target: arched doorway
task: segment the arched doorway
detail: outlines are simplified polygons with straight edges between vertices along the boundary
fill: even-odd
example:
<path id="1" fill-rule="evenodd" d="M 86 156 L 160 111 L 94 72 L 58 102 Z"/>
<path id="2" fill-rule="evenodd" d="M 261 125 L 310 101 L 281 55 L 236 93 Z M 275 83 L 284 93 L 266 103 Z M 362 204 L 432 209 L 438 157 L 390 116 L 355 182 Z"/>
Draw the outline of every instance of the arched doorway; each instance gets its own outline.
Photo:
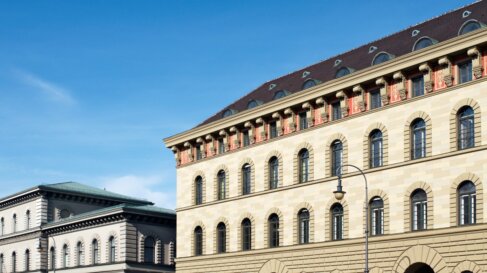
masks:
<path id="1" fill-rule="evenodd" d="M 417 263 L 412 264 L 406 269 L 405 273 L 435 273 L 433 269 L 428 265 L 424 263 L 419 262 Z"/>

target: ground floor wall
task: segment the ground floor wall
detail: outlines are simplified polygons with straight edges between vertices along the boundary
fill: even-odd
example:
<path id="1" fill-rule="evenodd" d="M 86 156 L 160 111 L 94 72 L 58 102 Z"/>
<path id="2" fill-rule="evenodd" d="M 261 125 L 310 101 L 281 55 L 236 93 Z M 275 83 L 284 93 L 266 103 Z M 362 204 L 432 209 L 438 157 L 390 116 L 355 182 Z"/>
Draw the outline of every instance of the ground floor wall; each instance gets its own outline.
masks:
<path id="1" fill-rule="evenodd" d="M 419 264 L 426 264 L 436 273 L 462 273 L 466 271 L 474 273 L 487 272 L 487 224 L 479 224 L 470 226 L 456 227 L 373 237 L 369 239 L 369 263 L 370 273 L 420 273 L 410 269 Z M 335 273 L 364 272 L 364 238 L 357 238 L 338 241 L 324 242 L 265 249 L 199 256 L 197 257 L 180 258 L 176 260 L 176 272 L 181 273 L 211 273 L 216 272 L 229 273 Z"/>

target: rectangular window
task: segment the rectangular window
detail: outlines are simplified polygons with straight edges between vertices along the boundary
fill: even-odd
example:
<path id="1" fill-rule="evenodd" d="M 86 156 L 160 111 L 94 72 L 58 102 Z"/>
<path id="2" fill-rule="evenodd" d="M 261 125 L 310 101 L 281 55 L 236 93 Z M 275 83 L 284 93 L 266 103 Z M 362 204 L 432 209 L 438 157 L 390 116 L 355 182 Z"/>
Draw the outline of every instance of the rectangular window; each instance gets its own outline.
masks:
<path id="1" fill-rule="evenodd" d="M 378 89 L 376 89 L 369 92 L 370 100 L 370 109 L 375 109 L 381 107 L 382 102 L 381 104 L 380 90 Z"/>
<path id="2" fill-rule="evenodd" d="M 200 144 L 197 144 L 195 148 L 196 150 L 196 159 L 198 160 L 202 159 L 201 146 Z"/>
<path id="3" fill-rule="evenodd" d="M 339 215 L 335 215 L 333 221 L 333 240 L 339 240 L 343 239 L 343 216 Z"/>
<path id="4" fill-rule="evenodd" d="M 224 142 L 223 138 L 219 139 L 218 140 L 218 152 L 219 154 L 223 154 L 225 151 Z"/>
<path id="5" fill-rule="evenodd" d="M 412 95 L 414 97 L 420 96 L 424 95 L 424 78 L 421 74 L 421 76 L 418 76 L 411 79 Z"/>
<path id="6" fill-rule="evenodd" d="M 277 125 L 275 121 L 273 121 L 269 123 L 269 133 L 270 139 L 275 138 L 278 136 L 277 131 Z"/>
<path id="7" fill-rule="evenodd" d="M 470 59 L 469 61 L 463 62 L 458 64 L 458 80 L 460 84 L 463 83 L 468 82 L 472 80 L 472 63 Z"/>
<path id="8" fill-rule="evenodd" d="M 341 114 L 341 108 L 339 100 L 338 102 L 332 103 L 332 119 L 335 120 L 341 119 L 342 115 Z"/>
<path id="9" fill-rule="evenodd" d="M 306 112 L 302 112 L 300 113 L 299 114 L 299 129 L 302 130 L 307 129 L 308 127 L 307 117 L 307 113 Z"/>
<path id="10" fill-rule="evenodd" d="M 246 147 L 250 145 L 250 141 L 249 132 L 248 130 L 246 131 L 244 131 L 243 134 L 243 147 Z"/>

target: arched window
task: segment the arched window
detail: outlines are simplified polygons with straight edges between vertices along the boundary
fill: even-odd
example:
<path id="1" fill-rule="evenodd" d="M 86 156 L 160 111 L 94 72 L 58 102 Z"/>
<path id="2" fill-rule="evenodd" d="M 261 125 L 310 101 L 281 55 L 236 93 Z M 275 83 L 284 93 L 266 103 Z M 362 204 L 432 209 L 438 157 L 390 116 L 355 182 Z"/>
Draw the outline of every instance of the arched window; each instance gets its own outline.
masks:
<path id="1" fill-rule="evenodd" d="M 23 271 L 30 271 L 30 253 L 29 249 L 26 249 L 25 252 L 25 260 L 24 258 L 25 266 L 24 264 L 25 270 Z"/>
<path id="2" fill-rule="evenodd" d="M 277 214 L 273 214 L 269 216 L 268 221 L 269 246 L 270 247 L 278 247 L 280 242 L 279 241 L 279 218 Z"/>
<path id="3" fill-rule="evenodd" d="M 421 189 L 416 189 L 411 196 L 411 211 L 412 225 L 411 227 L 413 231 L 420 230 L 425 230 L 427 227 L 427 196 L 425 191 Z"/>
<path id="4" fill-rule="evenodd" d="M 251 250 L 252 248 L 252 226 L 251 221 L 247 218 L 246 218 L 242 221 L 241 225 L 242 239 L 241 237 L 242 243 L 242 250 Z"/>
<path id="5" fill-rule="evenodd" d="M 339 78 L 347 75 L 351 73 L 352 72 L 351 69 L 350 69 L 346 67 L 343 67 L 339 69 L 336 73 L 335 78 Z"/>
<path id="6" fill-rule="evenodd" d="M 379 167 L 383 165 L 383 136 L 381 131 L 377 129 L 373 131 L 372 131 L 369 136 L 369 147 L 370 160 L 369 164 L 370 168 Z"/>
<path id="7" fill-rule="evenodd" d="M 390 60 L 391 59 L 392 59 L 391 55 L 387 53 L 383 52 L 381 52 L 375 56 L 373 60 L 372 65 L 376 65 Z"/>
<path id="8" fill-rule="evenodd" d="M 84 258 L 83 246 L 82 242 L 78 242 L 76 248 L 76 260 L 77 266 L 80 266 L 84 264 L 83 262 Z"/>
<path id="9" fill-rule="evenodd" d="M 197 176 L 195 180 L 195 204 L 197 205 L 202 204 L 203 200 L 203 181 L 201 176 Z"/>
<path id="10" fill-rule="evenodd" d="M 307 182 L 309 179 L 309 153 L 307 149 L 303 149 L 299 152 L 298 157 L 298 161 L 299 167 L 298 165 L 299 177 L 299 183 Z"/>
<path id="11" fill-rule="evenodd" d="M 30 210 L 27 210 L 26 213 L 26 220 L 25 225 L 26 227 L 24 228 L 28 229 L 30 228 L 31 222 L 31 217 Z"/>
<path id="12" fill-rule="evenodd" d="M 63 246 L 62 263 L 62 267 L 64 268 L 68 267 L 68 260 L 69 256 L 68 247 L 66 244 Z"/>
<path id="13" fill-rule="evenodd" d="M 92 264 L 97 264 L 99 260 L 99 246 L 98 241 L 97 239 L 93 239 L 92 244 Z"/>
<path id="14" fill-rule="evenodd" d="M 461 27 L 459 31 L 459 35 L 462 35 L 467 33 L 478 29 L 482 27 L 481 26 L 479 22 L 477 21 L 472 20 L 467 22 Z"/>
<path id="15" fill-rule="evenodd" d="M 342 204 L 336 203 L 331 207 L 331 213 L 332 217 L 331 221 L 332 227 L 332 239 L 335 240 L 339 240 L 343 239 L 343 234 L 344 216 Z"/>
<path id="16" fill-rule="evenodd" d="M 144 243 L 144 262 L 149 263 L 155 263 L 155 242 L 154 238 L 149 236 L 150 237 L 145 238 Z"/>
<path id="17" fill-rule="evenodd" d="M 410 146 L 411 152 L 411 159 L 415 159 L 422 158 L 426 156 L 426 125 L 423 119 L 417 118 L 419 119 L 414 120 L 411 125 L 410 127 L 411 135 L 411 148 Z"/>
<path id="18" fill-rule="evenodd" d="M 301 209 L 298 214 L 298 230 L 299 242 L 300 244 L 304 244 L 309 243 L 309 239 L 310 221 L 310 215 L 308 210 L 306 209 Z"/>
<path id="19" fill-rule="evenodd" d="M 269 189 L 275 189 L 278 187 L 279 181 L 279 161 L 277 157 L 273 156 L 269 161 L 268 163 L 269 169 Z"/>
<path id="20" fill-rule="evenodd" d="M 476 188 L 474 184 L 470 181 L 465 181 L 460 184 L 457 191 L 458 199 L 459 221 L 459 225 L 463 225 L 474 224 L 476 223 Z"/>
<path id="21" fill-rule="evenodd" d="M 311 79 L 309 79 L 305 81 L 302 88 L 303 90 L 316 86 L 316 84 L 317 84 L 315 80 Z"/>
<path id="22" fill-rule="evenodd" d="M 224 111 L 222 115 L 223 118 L 230 116 L 236 113 L 237 111 L 233 109 L 228 109 Z"/>
<path id="23" fill-rule="evenodd" d="M 220 222 L 217 226 L 217 251 L 218 253 L 222 253 L 226 252 L 226 227 L 224 223 Z"/>
<path id="24" fill-rule="evenodd" d="M 203 253 L 203 231 L 201 227 L 199 226 L 197 226 L 194 230 L 194 255 L 197 256 L 202 255 Z"/>
<path id="25" fill-rule="evenodd" d="M 16 214 L 13 214 L 12 221 L 12 232 L 16 232 L 17 230 L 17 218 Z"/>
<path id="26" fill-rule="evenodd" d="M 383 200 L 379 197 L 374 197 L 370 202 L 370 219 L 371 235 L 380 235 L 384 234 L 384 205 Z"/>
<path id="27" fill-rule="evenodd" d="M 218 185 L 217 184 L 218 190 L 218 200 L 222 200 L 225 199 L 226 195 L 226 175 L 225 171 L 221 170 L 220 170 L 217 175 L 217 179 Z"/>
<path id="28" fill-rule="evenodd" d="M 465 106 L 460 109 L 457 114 L 457 128 L 458 150 L 474 147 L 475 143 L 475 132 L 474 125 L 475 127 L 474 116 L 474 110 L 469 106 Z"/>
<path id="29" fill-rule="evenodd" d="M 17 267 L 17 259 L 16 252 L 13 252 L 12 255 L 12 272 L 18 272 L 16 271 Z"/>
<path id="30" fill-rule="evenodd" d="M 251 193 L 251 171 L 252 173 L 251 165 L 247 163 L 248 164 L 244 164 L 241 170 L 242 174 L 242 194 L 245 195 Z"/>
<path id="31" fill-rule="evenodd" d="M 425 48 L 434 44 L 434 42 L 431 38 L 427 37 L 423 37 L 419 39 L 415 42 L 415 43 L 413 47 L 413 51 L 419 50 Z"/>
<path id="32" fill-rule="evenodd" d="M 260 101 L 254 100 L 250 100 L 252 101 L 249 101 L 247 105 L 247 109 L 251 109 L 258 106 L 262 104 L 262 102 Z"/>
<path id="33" fill-rule="evenodd" d="M 341 141 L 339 140 L 335 140 L 332 144 L 330 148 L 331 148 L 331 175 L 334 176 L 339 175 L 341 164 L 342 166 L 343 152 L 343 145 Z"/>
<path id="34" fill-rule="evenodd" d="M 116 244 L 115 239 L 112 235 L 109 239 L 109 261 L 110 263 L 114 263 L 116 260 Z"/>
<path id="35" fill-rule="evenodd" d="M 284 90 L 280 90 L 278 91 L 277 91 L 274 93 L 273 100 L 276 100 L 284 97 L 288 95 L 290 93 Z"/>
<path id="36" fill-rule="evenodd" d="M 56 267 L 56 258 L 55 249 L 56 248 L 52 247 L 50 249 L 50 269 L 54 270 Z"/>

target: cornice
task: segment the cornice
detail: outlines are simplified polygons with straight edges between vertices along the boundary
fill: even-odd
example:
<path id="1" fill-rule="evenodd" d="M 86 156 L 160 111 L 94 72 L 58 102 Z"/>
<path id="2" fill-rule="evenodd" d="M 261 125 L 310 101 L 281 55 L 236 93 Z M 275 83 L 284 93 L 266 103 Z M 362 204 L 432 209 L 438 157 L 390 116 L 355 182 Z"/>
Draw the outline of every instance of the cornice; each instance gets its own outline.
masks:
<path id="1" fill-rule="evenodd" d="M 435 44 L 424 49 L 412 52 L 402 55 L 382 64 L 369 67 L 355 72 L 349 75 L 320 84 L 314 87 L 293 94 L 276 101 L 269 102 L 249 110 L 183 132 L 164 139 L 165 145 L 168 149 L 172 147 L 208 134 L 210 134 L 234 125 L 243 123 L 250 120 L 254 120 L 264 115 L 269 115 L 274 112 L 324 96 L 342 90 L 351 88 L 356 85 L 382 77 L 394 74 L 399 71 L 407 69 L 429 61 L 453 54 L 471 47 L 481 45 L 487 42 L 487 28 L 483 28 L 468 34 L 463 35 Z"/>

